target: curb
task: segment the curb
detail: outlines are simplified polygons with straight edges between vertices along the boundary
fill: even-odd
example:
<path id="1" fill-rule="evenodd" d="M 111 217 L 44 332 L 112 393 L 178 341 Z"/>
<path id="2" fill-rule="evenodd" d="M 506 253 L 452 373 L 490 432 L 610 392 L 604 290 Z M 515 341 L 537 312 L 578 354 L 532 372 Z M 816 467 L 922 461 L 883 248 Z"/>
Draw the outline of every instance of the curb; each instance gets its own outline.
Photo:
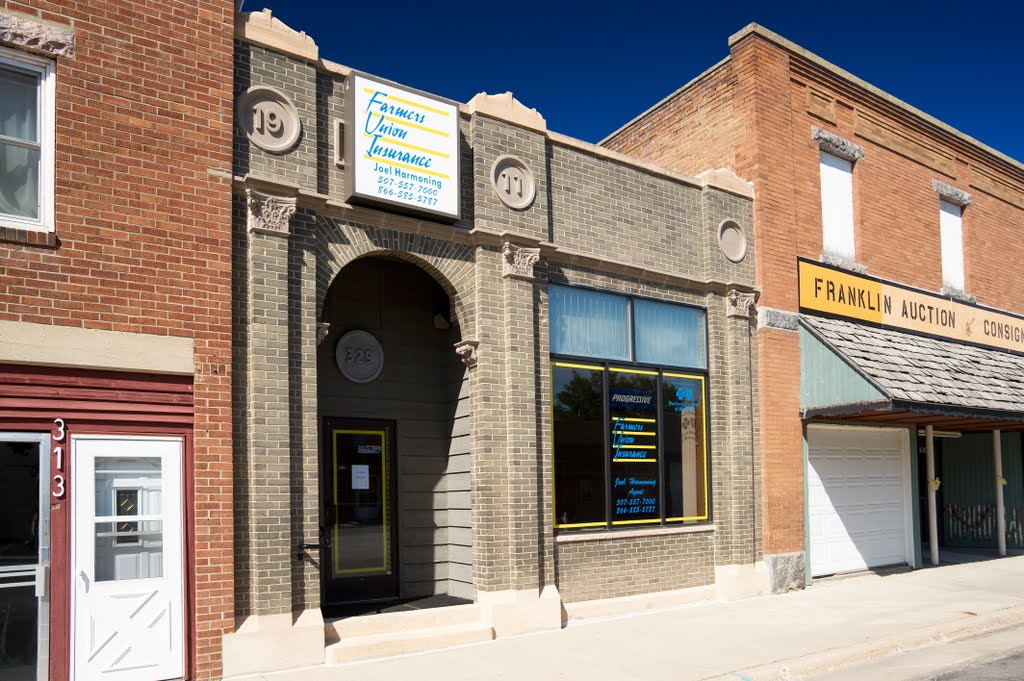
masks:
<path id="1" fill-rule="evenodd" d="M 707 681 L 798 681 L 805 677 L 836 670 L 846 666 L 891 656 L 911 650 L 992 632 L 1024 624 L 1024 605 L 1019 605 L 988 614 L 910 631 L 906 635 L 823 651 L 796 658 L 782 659 L 750 668 L 742 669 L 708 678 Z"/>

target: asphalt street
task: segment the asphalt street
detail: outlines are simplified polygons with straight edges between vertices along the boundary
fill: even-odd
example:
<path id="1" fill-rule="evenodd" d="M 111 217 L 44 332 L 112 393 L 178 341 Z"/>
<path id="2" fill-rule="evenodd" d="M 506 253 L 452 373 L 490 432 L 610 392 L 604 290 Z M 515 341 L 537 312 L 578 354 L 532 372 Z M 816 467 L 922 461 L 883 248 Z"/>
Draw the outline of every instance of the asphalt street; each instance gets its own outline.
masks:
<path id="1" fill-rule="evenodd" d="M 952 671 L 946 672 L 933 677 L 933 681 L 1021 681 L 1024 677 L 1024 647 L 1016 653 L 998 660 L 974 664 Z"/>

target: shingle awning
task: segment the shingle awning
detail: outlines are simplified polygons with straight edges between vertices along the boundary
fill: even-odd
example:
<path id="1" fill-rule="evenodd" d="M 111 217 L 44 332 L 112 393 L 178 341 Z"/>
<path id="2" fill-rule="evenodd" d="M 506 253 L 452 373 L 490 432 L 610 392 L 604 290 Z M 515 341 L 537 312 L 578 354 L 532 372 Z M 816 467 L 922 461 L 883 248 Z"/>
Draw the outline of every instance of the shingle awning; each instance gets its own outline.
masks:
<path id="1" fill-rule="evenodd" d="M 1024 357 L 1010 353 L 831 318 L 801 315 L 801 385 L 803 418 L 926 425 L 949 430 L 969 431 L 994 429 L 1024 430 Z M 844 363 L 845 367 L 828 367 L 830 361 Z M 808 364 L 818 357 L 816 365 Z"/>

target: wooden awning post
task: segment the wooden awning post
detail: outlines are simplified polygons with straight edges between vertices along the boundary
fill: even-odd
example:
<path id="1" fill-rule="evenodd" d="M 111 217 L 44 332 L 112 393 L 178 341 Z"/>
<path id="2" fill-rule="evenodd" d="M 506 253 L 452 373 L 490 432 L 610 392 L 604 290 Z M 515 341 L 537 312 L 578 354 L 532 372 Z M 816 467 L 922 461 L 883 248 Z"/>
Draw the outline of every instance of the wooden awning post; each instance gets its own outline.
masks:
<path id="1" fill-rule="evenodd" d="M 931 563 L 934 567 L 939 565 L 939 554 L 937 520 L 937 483 L 935 476 L 934 439 L 933 426 L 925 425 L 926 443 L 926 458 L 928 493 L 928 507 L 929 541 Z"/>
<path id="2" fill-rule="evenodd" d="M 1001 449 L 1001 430 L 993 430 L 993 450 L 995 473 L 996 503 L 996 530 L 998 537 L 998 551 L 1000 556 L 1007 556 L 1006 541 L 1006 527 L 1004 497 L 1004 485 Z"/>

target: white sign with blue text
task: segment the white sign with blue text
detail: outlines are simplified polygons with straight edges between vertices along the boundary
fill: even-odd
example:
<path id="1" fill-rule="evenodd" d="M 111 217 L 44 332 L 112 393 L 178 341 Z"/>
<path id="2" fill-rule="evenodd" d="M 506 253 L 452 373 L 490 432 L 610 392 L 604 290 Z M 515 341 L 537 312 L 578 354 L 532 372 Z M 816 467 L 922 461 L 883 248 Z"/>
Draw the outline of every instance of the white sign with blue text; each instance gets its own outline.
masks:
<path id="1" fill-rule="evenodd" d="M 400 87 L 353 74 L 351 84 L 352 124 L 349 130 L 347 156 L 352 168 L 352 197 L 385 202 L 455 219 L 459 217 L 459 161 L 458 107 L 445 101 L 427 97 Z"/>

